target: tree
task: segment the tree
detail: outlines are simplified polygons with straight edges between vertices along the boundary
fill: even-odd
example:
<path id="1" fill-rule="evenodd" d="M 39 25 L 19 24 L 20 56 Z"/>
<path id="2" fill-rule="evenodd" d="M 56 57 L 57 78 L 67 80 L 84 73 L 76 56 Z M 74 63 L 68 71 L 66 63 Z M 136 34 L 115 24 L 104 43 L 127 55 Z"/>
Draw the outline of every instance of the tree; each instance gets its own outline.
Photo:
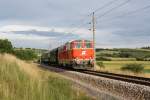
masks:
<path id="1" fill-rule="evenodd" d="M 122 70 L 130 71 L 136 73 L 140 73 L 144 71 L 144 66 L 142 64 L 132 63 L 133 64 L 128 64 L 124 65 L 121 69 Z"/>
<path id="2" fill-rule="evenodd" d="M 121 52 L 119 53 L 120 57 L 124 57 L 127 58 L 131 57 L 131 54 L 127 52 Z"/>
<path id="3" fill-rule="evenodd" d="M 23 60 L 33 60 L 37 58 L 37 54 L 32 50 L 15 50 L 14 53 L 17 57 Z"/>
<path id="4" fill-rule="evenodd" d="M 105 68 L 104 63 L 102 62 L 97 62 L 97 65 L 101 68 Z"/>
<path id="5" fill-rule="evenodd" d="M 6 39 L 0 39 L 0 53 L 12 53 L 13 51 L 13 47 L 11 43 L 11 42 Z"/>

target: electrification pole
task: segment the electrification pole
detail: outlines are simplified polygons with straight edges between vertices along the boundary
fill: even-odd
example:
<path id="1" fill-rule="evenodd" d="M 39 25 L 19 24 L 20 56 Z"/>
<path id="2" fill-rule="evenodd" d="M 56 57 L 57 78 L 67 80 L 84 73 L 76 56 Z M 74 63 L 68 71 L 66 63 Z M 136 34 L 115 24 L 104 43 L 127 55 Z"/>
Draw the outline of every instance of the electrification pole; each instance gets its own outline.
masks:
<path id="1" fill-rule="evenodd" d="M 95 32 L 96 30 L 95 23 L 96 25 L 95 20 L 95 13 L 93 11 L 92 18 L 92 26 L 93 38 L 93 43 L 94 55 L 94 69 L 96 66 L 96 53 L 95 40 Z"/>

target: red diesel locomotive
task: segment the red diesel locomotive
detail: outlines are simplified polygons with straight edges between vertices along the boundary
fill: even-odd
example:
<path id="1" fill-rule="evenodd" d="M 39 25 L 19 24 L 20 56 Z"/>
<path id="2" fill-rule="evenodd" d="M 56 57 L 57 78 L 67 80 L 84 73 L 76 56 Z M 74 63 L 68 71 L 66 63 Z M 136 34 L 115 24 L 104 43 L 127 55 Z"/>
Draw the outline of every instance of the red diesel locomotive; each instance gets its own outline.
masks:
<path id="1" fill-rule="evenodd" d="M 92 68 L 94 64 L 94 54 L 93 43 L 92 41 L 84 40 L 74 40 L 69 42 L 68 42 L 61 46 L 46 53 L 42 55 L 42 62 L 46 62 L 50 64 L 52 64 L 71 67 L 76 68 Z"/>

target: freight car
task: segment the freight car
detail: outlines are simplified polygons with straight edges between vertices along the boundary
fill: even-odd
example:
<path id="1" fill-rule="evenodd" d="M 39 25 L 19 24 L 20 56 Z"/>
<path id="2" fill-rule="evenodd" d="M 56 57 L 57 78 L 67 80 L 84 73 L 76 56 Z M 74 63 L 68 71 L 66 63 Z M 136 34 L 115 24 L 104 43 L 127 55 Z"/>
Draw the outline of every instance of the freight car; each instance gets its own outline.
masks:
<path id="1" fill-rule="evenodd" d="M 93 68 L 94 60 L 94 55 L 93 42 L 88 40 L 74 40 L 69 42 L 68 42 L 61 46 L 48 52 L 49 53 L 45 53 L 41 56 L 43 56 L 41 60 L 43 61 L 41 62 L 46 62 L 48 60 L 47 64 L 48 62 L 51 66 L 53 64 L 67 67 L 78 68 Z"/>

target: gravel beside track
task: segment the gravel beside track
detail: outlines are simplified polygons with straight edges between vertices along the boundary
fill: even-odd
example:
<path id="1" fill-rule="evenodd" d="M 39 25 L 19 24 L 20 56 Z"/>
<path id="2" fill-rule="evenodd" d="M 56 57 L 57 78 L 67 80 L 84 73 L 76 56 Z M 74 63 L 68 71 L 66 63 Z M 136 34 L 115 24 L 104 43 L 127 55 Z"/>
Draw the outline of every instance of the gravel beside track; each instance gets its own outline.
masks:
<path id="1" fill-rule="evenodd" d="M 96 96 L 96 99 L 101 100 L 115 100 L 119 99 L 126 100 L 150 100 L 150 87 L 148 86 L 141 85 L 137 84 L 130 83 L 117 80 L 107 78 L 91 75 L 86 74 L 78 72 L 65 70 L 63 69 L 56 68 L 43 65 L 42 66 L 50 70 L 61 74 L 70 80 L 83 86 L 84 86 L 88 93 L 94 96 Z M 102 95 L 100 97 L 100 91 Z M 110 95 L 110 98 L 106 98 L 109 97 Z"/>
<path id="2" fill-rule="evenodd" d="M 101 72 L 97 71 L 87 70 L 81 69 L 83 70 L 76 70 L 76 71 L 87 74 L 98 76 L 104 77 L 112 79 L 119 80 L 131 83 L 133 83 L 141 85 L 150 86 L 150 78 L 148 78 L 133 76 L 127 75 L 117 74 L 106 72 Z"/>

